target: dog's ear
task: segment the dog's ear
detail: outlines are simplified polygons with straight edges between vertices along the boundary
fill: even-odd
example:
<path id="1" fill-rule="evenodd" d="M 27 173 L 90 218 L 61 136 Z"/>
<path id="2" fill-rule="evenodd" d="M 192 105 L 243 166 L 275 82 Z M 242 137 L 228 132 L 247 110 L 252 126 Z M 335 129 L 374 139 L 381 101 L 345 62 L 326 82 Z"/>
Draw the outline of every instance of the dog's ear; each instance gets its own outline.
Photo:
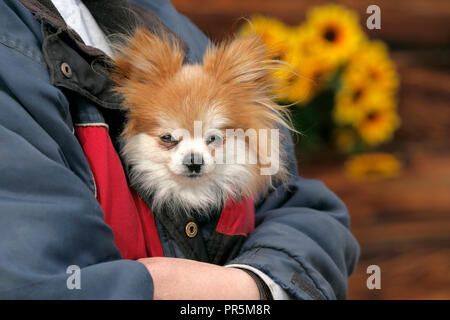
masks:
<path id="1" fill-rule="evenodd" d="M 114 57 L 114 65 L 110 75 L 119 92 L 125 86 L 139 83 L 147 85 L 157 84 L 166 78 L 174 74 L 181 68 L 184 58 L 184 54 L 179 43 L 172 37 L 168 36 L 158 36 L 151 33 L 146 29 L 138 27 L 132 37 L 124 38 L 123 43 L 116 48 L 117 52 Z"/>
<path id="2" fill-rule="evenodd" d="M 269 55 L 269 51 L 260 36 L 254 35 L 249 36 L 241 37 L 235 39 L 230 42 L 225 42 L 213 47 L 208 48 L 203 60 L 204 69 L 215 76 L 221 83 L 232 83 L 251 88 L 267 90 L 273 80 L 269 69 L 273 66 L 273 61 Z"/>

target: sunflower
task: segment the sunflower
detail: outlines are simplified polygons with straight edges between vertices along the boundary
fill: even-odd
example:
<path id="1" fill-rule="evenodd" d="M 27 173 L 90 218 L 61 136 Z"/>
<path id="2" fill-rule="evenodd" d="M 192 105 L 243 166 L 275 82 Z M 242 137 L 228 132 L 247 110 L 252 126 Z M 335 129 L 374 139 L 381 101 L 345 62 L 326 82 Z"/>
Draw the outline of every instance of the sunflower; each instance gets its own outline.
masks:
<path id="1" fill-rule="evenodd" d="M 361 106 L 361 114 L 355 124 L 357 130 L 364 142 L 370 146 L 375 146 L 391 139 L 395 131 L 400 126 L 400 120 L 394 106 L 394 99 L 384 95 L 374 95 Z"/>
<path id="2" fill-rule="evenodd" d="M 341 89 L 337 93 L 335 99 L 335 106 L 333 110 L 333 117 L 336 123 L 340 125 L 353 125 L 359 121 L 364 114 L 362 105 L 366 102 L 368 95 L 370 95 L 370 88 L 366 86 L 362 81 L 361 83 L 351 86 L 346 83 L 343 84 Z"/>
<path id="3" fill-rule="evenodd" d="M 390 100 L 389 104 L 394 108 L 393 99 L 389 97 L 393 97 L 398 86 L 398 79 L 393 62 L 389 59 L 386 46 L 380 42 L 365 42 L 350 59 L 341 77 L 341 87 L 337 93 L 335 101 L 336 106 L 333 112 L 334 119 L 337 123 L 342 125 L 349 124 L 354 124 L 360 121 L 367 113 L 364 111 L 365 105 L 370 104 L 374 97 L 387 97 L 383 100 Z"/>
<path id="4" fill-rule="evenodd" d="M 390 91 L 391 92 L 395 91 L 398 87 L 398 77 L 393 63 L 389 57 L 387 48 L 384 43 L 377 41 L 365 42 L 350 59 L 348 64 L 342 76 L 342 80 L 346 85 L 356 87 L 363 85 L 363 86 L 370 87 L 374 90 Z"/>
<path id="5" fill-rule="evenodd" d="M 346 163 L 346 170 L 347 174 L 351 179 L 359 181 L 366 180 L 379 180 L 398 176 L 402 169 L 402 163 L 394 156 L 387 153 L 382 153 L 372 153 L 355 156 L 349 159 Z"/>
<path id="6" fill-rule="evenodd" d="M 343 126 L 349 125 L 355 128 L 362 139 L 368 146 L 375 146 L 391 139 L 395 131 L 400 126 L 400 119 L 396 111 L 395 100 L 392 95 L 386 94 L 382 92 L 372 91 L 363 86 L 359 86 L 354 88 L 348 88 L 340 90 L 337 94 L 336 99 L 336 104 L 333 111 L 333 117 L 337 124 Z"/>
<path id="7" fill-rule="evenodd" d="M 260 35 L 264 43 L 265 43 L 269 50 L 270 55 L 275 59 L 282 60 L 290 48 L 290 41 L 289 41 L 292 30 L 282 22 L 277 19 L 259 15 L 255 15 L 250 18 L 249 22 L 244 24 L 239 31 L 238 34 L 242 36 L 253 34 Z"/>
<path id="8" fill-rule="evenodd" d="M 282 70 L 277 72 L 278 79 L 281 79 L 281 87 L 279 91 L 282 100 L 304 104 L 308 102 L 314 95 L 316 93 L 325 87 L 330 78 L 333 73 L 334 69 L 329 60 L 322 55 L 310 56 L 303 55 L 298 46 L 296 46 L 288 52 L 285 59 L 288 64 L 289 70 Z"/>
<path id="9" fill-rule="evenodd" d="M 254 34 L 261 36 L 262 39 L 269 51 L 268 59 L 279 60 L 279 64 L 273 64 L 273 67 L 270 71 L 273 76 L 274 84 L 273 94 L 275 98 L 279 97 L 279 100 L 286 100 L 286 83 L 285 81 L 292 72 L 293 68 L 286 63 L 286 57 L 294 55 L 290 52 L 297 47 L 292 36 L 293 32 L 293 28 L 289 27 L 282 22 L 274 18 L 271 18 L 260 15 L 253 15 L 247 23 L 242 26 L 237 35 L 244 36 Z"/>
<path id="10" fill-rule="evenodd" d="M 316 7 L 308 11 L 306 21 L 301 32 L 303 33 L 305 48 L 310 55 L 321 54 L 325 54 L 333 64 L 339 64 L 346 61 L 358 48 L 360 43 L 366 38 L 360 27 L 358 17 L 355 13 L 344 8 L 338 5 L 326 5 L 324 6 Z"/>

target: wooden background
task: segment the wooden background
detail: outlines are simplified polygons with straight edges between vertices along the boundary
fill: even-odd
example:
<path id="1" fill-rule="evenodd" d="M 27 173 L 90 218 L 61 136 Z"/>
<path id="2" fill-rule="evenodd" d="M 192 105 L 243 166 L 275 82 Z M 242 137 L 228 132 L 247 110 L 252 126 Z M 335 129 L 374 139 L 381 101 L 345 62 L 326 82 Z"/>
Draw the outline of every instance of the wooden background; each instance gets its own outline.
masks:
<path id="1" fill-rule="evenodd" d="M 402 123 L 394 141 L 383 149 L 396 153 L 404 161 L 405 169 L 399 178 L 385 181 L 357 183 L 349 181 L 344 174 L 342 160 L 320 157 L 313 160 L 299 157 L 299 169 L 302 176 L 321 179 L 345 201 L 350 211 L 352 222 L 352 231 L 362 247 L 362 253 L 358 268 L 349 281 L 349 299 L 450 299 L 450 77 L 450 0 L 388 0 L 382 1 L 346 0 L 336 1 L 358 12 L 365 22 L 367 5 L 376 4 L 381 8 L 381 30 L 364 30 L 372 37 L 387 41 L 401 78 L 401 88 L 399 94 L 399 106 Z M 260 13 L 280 18 L 286 23 L 294 25 L 302 21 L 308 6 L 326 3 L 325 1 L 283 0 L 172 0 L 175 7 L 190 18 L 211 38 L 216 41 L 230 36 L 251 13 Z M 381 290 L 368 290 L 366 286 L 366 269 L 371 263 L 381 267 Z"/>

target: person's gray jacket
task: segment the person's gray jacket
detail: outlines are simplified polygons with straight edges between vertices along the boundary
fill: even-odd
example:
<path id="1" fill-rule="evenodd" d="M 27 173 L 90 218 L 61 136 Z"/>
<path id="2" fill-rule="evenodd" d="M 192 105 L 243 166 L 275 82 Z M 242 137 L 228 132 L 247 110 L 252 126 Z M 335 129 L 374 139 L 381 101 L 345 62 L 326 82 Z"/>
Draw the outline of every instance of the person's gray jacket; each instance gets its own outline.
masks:
<path id="1" fill-rule="evenodd" d="M 56 17 L 46 11 L 46 6 L 50 1 L 5 0 L 0 2 L 0 299 L 153 299 L 152 279 L 143 264 L 122 258 L 113 241 L 113 233 L 104 220 L 102 210 L 95 196 L 95 185 L 85 155 L 73 132 L 76 121 L 109 123 L 111 135 L 117 135 L 122 119 L 113 115 L 120 106 L 119 100 L 104 89 L 109 80 L 99 71 L 102 63 L 97 50 L 84 47 L 59 26 Z M 359 254 L 359 246 L 349 230 L 349 216 L 344 204 L 320 182 L 297 177 L 289 184 L 289 191 L 280 187 L 269 195 L 257 208 L 255 230 L 244 243 L 239 253 L 230 263 L 246 264 L 262 270 L 295 299 L 341 299 L 346 297 L 348 275 L 354 270 Z M 184 40 L 190 62 L 199 62 L 208 43 L 207 39 L 188 19 L 176 12 L 168 0 L 141 1 L 133 1 L 157 14 L 165 26 Z M 122 5 L 121 0 L 84 0 L 93 13 L 98 8 L 96 18 L 107 33 L 117 31 L 122 17 L 109 16 L 109 11 Z M 67 286 L 67 267 L 74 264 L 81 268 L 81 290 L 69 290 Z M 74 75 L 70 80 L 63 77 L 60 67 L 62 60 L 71 64 Z M 296 165 L 292 144 L 290 144 L 291 172 L 297 176 Z"/>

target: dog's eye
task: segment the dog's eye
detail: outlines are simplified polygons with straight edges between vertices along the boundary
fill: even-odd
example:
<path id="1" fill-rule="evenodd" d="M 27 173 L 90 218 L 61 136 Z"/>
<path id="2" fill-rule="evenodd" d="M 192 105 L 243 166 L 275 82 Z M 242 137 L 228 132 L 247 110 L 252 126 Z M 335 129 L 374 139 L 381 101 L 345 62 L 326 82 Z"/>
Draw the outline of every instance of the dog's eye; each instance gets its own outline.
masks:
<path id="1" fill-rule="evenodd" d="M 216 134 L 215 134 L 208 136 L 206 140 L 206 143 L 209 144 L 213 143 L 218 145 L 222 144 L 222 137 Z"/>
<path id="2" fill-rule="evenodd" d="M 171 134 L 165 134 L 161 136 L 160 137 L 161 141 L 162 141 L 166 143 L 171 143 L 173 144 L 179 142 L 173 138 Z"/>

